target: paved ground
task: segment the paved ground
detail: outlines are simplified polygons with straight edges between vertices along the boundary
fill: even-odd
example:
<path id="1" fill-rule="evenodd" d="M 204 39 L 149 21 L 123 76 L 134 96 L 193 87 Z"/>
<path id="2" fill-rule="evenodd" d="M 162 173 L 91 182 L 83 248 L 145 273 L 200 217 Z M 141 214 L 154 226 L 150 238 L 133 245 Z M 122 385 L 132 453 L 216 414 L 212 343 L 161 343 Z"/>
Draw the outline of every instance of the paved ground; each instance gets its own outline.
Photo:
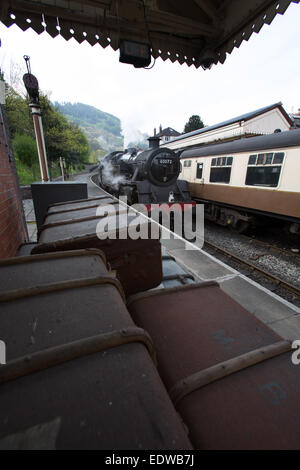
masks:
<path id="1" fill-rule="evenodd" d="M 25 199 L 27 200 L 23 200 L 23 204 L 27 226 L 29 238 L 29 242 L 36 242 L 37 240 L 37 228 L 35 218 L 34 208 L 32 199 Z"/>

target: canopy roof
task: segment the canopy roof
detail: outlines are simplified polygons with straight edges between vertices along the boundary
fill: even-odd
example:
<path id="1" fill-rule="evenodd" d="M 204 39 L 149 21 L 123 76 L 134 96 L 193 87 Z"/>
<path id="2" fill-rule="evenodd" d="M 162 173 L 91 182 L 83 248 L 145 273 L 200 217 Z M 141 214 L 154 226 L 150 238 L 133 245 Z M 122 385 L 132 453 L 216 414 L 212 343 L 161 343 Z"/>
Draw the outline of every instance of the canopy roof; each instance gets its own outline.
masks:
<path id="1" fill-rule="evenodd" d="M 248 40 L 254 31 L 258 33 L 264 24 L 270 24 L 278 12 L 283 14 L 292 1 L 286 0 L 183 0 L 74 0 L 1 0 L 0 11 L 0 19 L 7 27 L 15 23 L 24 30 L 32 27 L 38 34 L 46 30 L 53 38 L 60 34 L 68 41 L 72 36 L 80 43 L 86 40 L 92 45 L 99 43 L 103 47 L 111 46 L 116 51 L 119 46 L 119 39 L 123 38 L 150 44 L 153 58 L 160 57 L 164 60 L 168 59 L 197 67 L 210 68 L 211 64 L 224 63 L 227 53 L 231 53 L 234 47 L 239 47 L 243 40 Z M 300 0 L 293 0 L 295 4 Z"/>
<path id="2" fill-rule="evenodd" d="M 300 147 L 300 129 L 295 129 L 287 131 L 249 138 L 245 138 L 223 143 L 205 145 L 188 149 L 181 153 L 181 158 L 188 158 L 204 156 L 227 155 L 246 152 L 269 150 L 279 150 L 288 147 Z"/>
<path id="3" fill-rule="evenodd" d="M 277 108 L 279 110 L 290 126 L 293 126 L 293 121 L 289 115 L 286 112 L 283 107 L 281 101 L 258 109 L 244 114 L 213 125 L 204 127 L 190 132 L 188 133 L 182 134 L 172 140 L 172 142 L 177 141 L 188 138 L 188 137 L 201 134 L 206 133 L 215 129 L 222 128 L 238 122 L 247 121 L 252 119 L 260 115 L 262 115 L 272 110 Z"/>

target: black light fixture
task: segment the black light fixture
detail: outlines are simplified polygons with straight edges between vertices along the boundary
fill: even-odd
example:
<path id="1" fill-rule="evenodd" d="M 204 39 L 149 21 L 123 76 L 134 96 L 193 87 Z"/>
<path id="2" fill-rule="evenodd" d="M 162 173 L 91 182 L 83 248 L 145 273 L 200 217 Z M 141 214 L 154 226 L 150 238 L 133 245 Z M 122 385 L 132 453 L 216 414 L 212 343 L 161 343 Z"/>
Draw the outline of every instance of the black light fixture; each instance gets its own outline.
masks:
<path id="1" fill-rule="evenodd" d="M 146 67 L 150 65 L 151 61 L 151 49 L 149 44 L 143 43 L 138 42 L 125 39 L 120 39 L 119 43 L 120 55 L 119 61 L 123 63 L 131 64 L 138 68 Z"/>

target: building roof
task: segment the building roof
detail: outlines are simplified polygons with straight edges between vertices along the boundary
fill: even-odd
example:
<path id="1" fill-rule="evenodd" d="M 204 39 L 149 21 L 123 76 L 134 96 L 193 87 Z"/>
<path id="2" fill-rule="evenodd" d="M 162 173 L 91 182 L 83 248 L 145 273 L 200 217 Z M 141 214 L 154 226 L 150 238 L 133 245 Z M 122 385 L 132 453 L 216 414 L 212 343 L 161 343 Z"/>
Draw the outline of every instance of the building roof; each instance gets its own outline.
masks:
<path id="1" fill-rule="evenodd" d="M 281 102 L 278 102 L 262 108 L 255 110 L 233 118 L 211 126 L 207 126 L 203 128 L 184 134 L 183 134 L 173 140 L 177 141 L 181 139 L 184 139 L 191 136 L 203 134 L 215 129 L 221 128 L 236 123 L 236 122 L 247 121 L 267 112 L 273 109 L 278 108 L 288 122 L 291 127 L 293 123 L 291 119 L 284 109 Z"/>
<path id="2" fill-rule="evenodd" d="M 97 43 L 105 48 L 109 45 L 116 51 L 119 47 L 119 39 L 121 38 L 150 44 L 152 57 L 159 57 L 190 66 L 210 68 L 212 64 L 223 63 L 234 48 L 239 46 L 244 40 L 248 41 L 253 32 L 258 33 L 264 24 L 270 24 L 278 13 L 283 14 L 292 1 L 298 4 L 299 0 L 249 0 L 245 1 L 229 0 L 188 0 L 182 1 L 172 0 L 44 0 L 1 0 L 0 19 L 7 27 L 15 23 L 23 30 L 32 28 L 39 34 L 46 30 L 53 37 L 60 35 L 67 40 L 73 37 L 80 43 L 86 41 L 93 45 Z"/>
<path id="3" fill-rule="evenodd" d="M 293 122 L 294 127 L 300 127 L 300 113 L 296 114 L 291 114 L 290 116 Z"/>
<path id="4" fill-rule="evenodd" d="M 172 128 L 168 127 L 161 131 L 156 135 L 157 137 L 168 136 L 176 137 L 181 135 L 181 134 Z"/>
<path id="5" fill-rule="evenodd" d="M 227 155 L 238 153 L 277 149 L 300 146 L 300 129 L 294 129 L 289 131 L 281 132 L 260 136 L 248 138 L 243 138 L 229 142 L 223 143 L 199 146 L 201 147 L 188 148 L 181 153 L 181 158 L 188 158 L 204 156 Z"/>

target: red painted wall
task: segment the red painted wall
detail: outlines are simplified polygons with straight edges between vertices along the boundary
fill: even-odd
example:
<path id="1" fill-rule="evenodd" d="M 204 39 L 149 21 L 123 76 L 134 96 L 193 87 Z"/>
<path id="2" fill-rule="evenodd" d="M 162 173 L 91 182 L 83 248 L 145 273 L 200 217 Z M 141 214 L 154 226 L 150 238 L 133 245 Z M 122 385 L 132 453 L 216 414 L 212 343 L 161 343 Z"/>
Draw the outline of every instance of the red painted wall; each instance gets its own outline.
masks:
<path id="1" fill-rule="evenodd" d="M 18 248 L 20 244 L 27 240 L 28 237 L 23 208 L 19 187 L 15 163 L 7 125 L 4 105 L 0 105 L 0 258 L 6 258 L 15 256 Z"/>

